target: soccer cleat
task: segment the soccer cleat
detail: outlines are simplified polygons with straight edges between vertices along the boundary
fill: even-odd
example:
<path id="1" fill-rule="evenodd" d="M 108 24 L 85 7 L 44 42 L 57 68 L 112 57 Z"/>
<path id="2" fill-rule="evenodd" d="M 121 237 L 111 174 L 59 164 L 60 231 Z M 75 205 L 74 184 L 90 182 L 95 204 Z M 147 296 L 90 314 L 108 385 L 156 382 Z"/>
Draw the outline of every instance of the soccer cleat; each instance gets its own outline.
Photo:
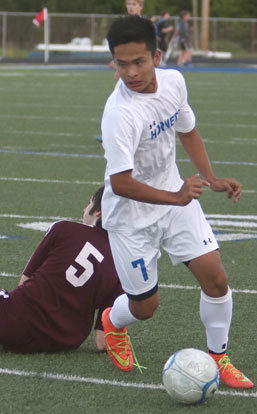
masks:
<path id="1" fill-rule="evenodd" d="M 117 329 L 111 322 L 109 316 L 111 309 L 111 307 L 105 309 L 102 315 L 102 321 L 105 333 L 106 344 L 106 348 L 109 356 L 114 365 L 123 371 L 128 371 L 132 370 L 133 366 L 133 358 L 130 345 L 129 339 L 126 328 L 121 329 Z"/>
<path id="2" fill-rule="evenodd" d="M 229 358 L 226 354 L 226 353 L 222 355 L 209 353 L 209 354 L 215 361 L 219 370 L 219 376 L 222 381 L 228 386 L 232 388 L 252 388 L 254 384 L 241 372 L 232 365 Z"/>

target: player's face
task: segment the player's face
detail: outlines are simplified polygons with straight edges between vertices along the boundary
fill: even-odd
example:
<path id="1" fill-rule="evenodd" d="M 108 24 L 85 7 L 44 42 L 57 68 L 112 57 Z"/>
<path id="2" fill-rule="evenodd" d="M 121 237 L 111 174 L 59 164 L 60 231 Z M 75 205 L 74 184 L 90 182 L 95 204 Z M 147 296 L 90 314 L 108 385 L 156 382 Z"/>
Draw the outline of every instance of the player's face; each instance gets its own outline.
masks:
<path id="1" fill-rule="evenodd" d="M 127 0 L 126 3 L 127 13 L 131 15 L 141 15 L 142 7 L 136 0 Z"/>
<path id="2" fill-rule="evenodd" d="M 91 198 L 90 201 L 88 205 L 84 208 L 83 213 L 83 224 L 91 225 L 95 225 L 95 223 L 97 219 L 97 213 L 90 214 L 90 212 L 93 206 L 93 202 Z"/>
<path id="3" fill-rule="evenodd" d="M 134 42 L 119 45 L 114 48 L 114 60 L 119 74 L 126 86 L 131 90 L 142 93 L 152 93 L 157 91 L 157 82 L 155 72 L 155 66 L 160 65 L 161 53 L 158 49 L 153 57 L 150 51 L 146 49 L 146 44 L 143 42 L 140 43 Z"/>

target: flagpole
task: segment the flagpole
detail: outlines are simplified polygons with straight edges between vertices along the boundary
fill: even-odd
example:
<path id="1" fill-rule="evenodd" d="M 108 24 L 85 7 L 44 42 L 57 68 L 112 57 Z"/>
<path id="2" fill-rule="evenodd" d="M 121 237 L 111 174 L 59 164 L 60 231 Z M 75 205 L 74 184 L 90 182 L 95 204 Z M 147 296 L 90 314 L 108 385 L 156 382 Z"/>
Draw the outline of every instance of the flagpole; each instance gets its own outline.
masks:
<path id="1" fill-rule="evenodd" d="M 47 64 L 49 60 L 49 27 L 48 16 L 48 12 L 47 8 L 44 8 L 44 41 L 45 45 L 44 58 L 44 63 Z"/>

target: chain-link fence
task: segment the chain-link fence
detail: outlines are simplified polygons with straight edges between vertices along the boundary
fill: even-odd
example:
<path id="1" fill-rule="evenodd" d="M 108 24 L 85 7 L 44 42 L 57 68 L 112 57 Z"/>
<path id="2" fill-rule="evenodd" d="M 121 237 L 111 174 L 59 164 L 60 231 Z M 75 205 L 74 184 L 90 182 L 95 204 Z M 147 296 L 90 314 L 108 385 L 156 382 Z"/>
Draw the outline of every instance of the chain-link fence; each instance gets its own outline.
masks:
<path id="1" fill-rule="evenodd" d="M 81 14 L 72 14 L 50 13 L 48 18 L 49 38 L 49 51 L 50 61 L 54 54 L 66 54 L 67 59 L 75 54 L 85 58 L 90 58 L 93 54 L 97 56 L 109 55 L 108 49 L 104 41 L 108 28 L 117 15 Z M 44 40 L 44 24 L 37 28 L 32 22 L 36 13 L 26 13 L 0 12 L 0 58 L 34 59 L 43 60 Z M 220 51 L 231 52 L 234 57 L 257 57 L 257 50 L 256 29 L 257 19 L 208 18 L 208 50 L 215 52 Z M 194 50 L 201 50 L 201 18 L 192 18 L 191 22 L 193 45 Z M 169 19 L 175 28 L 179 16 L 173 16 Z M 96 45 L 103 45 L 97 49 Z"/>

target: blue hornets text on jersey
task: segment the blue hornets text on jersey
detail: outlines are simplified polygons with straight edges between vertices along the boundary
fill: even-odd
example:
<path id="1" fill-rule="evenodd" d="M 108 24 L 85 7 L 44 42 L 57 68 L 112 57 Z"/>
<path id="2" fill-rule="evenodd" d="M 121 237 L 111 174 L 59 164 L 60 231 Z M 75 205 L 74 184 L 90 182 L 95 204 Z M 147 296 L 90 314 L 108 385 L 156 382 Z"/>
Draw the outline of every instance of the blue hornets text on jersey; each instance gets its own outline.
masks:
<path id="1" fill-rule="evenodd" d="M 176 121 L 177 121 L 180 110 L 178 108 L 178 111 L 176 112 L 171 116 L 163 121 L 162 121 L 157 124 L 156 121 L 153 121 L 153 123 L 149 125 L 150 130 L 151 134 L 150 138 L 151 140 L 158 137 L 157 136 L 162 132 L 160 131 L 165 131 L 165 129 L 167 129 L 173 126 Z"/>

